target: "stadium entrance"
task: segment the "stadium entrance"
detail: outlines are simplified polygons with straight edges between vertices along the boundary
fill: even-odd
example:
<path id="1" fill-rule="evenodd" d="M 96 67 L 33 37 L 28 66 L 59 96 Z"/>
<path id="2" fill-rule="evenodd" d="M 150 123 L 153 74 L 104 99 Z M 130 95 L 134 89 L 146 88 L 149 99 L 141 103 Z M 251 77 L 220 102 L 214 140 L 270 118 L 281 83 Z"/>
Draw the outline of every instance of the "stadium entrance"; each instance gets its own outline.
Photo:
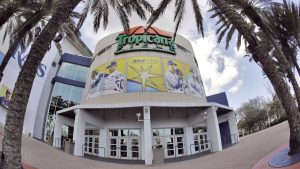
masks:
<path id="1" fill-rule="evenodd" d="M 109 132 L 109 154 L 111 158 L 126 159 L 133 159 L 137 160 L 140 159 L 140 149 L 141 145 L 140 130 L 138 129 L 110 129 Z"/>

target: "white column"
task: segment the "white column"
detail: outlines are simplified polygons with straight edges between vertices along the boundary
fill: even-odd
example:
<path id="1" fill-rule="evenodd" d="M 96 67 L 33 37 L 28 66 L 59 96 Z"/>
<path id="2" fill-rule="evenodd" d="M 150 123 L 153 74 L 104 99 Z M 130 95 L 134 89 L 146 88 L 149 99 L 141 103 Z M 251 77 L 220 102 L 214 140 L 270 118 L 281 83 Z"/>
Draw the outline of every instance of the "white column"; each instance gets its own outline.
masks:
<path id="1" fill-rule="evenodd" d="M 58 114 L 59 115 L 56 115 L 55 123 L 53 138 L 53 147 L 55 147 L 60 148 L 61 146 L 61 136 L 62 132 L 63 120 L 63 116 L 62 116 Z"/>
<path id="2" fill-rule="evenodd" d="M 151 124 L 150 111 L 150 107 L 144 107 L 143 111 L 144 125 L 144 147 L 145 157 L 144 155 L 145 160 L 145 164 L 148 165 L 152 165 L 153 154 L 152 145 L 152 131 Z"/>
<path id="3" fill-rule="evenodd" d="M 105 149 L 105 155 L 103 149 L 99 149 L 99 153 L 100 157 L 108 157 L 109 153 L 109 151 L 108 153 L 109 149 L 107 143 L 108 136 L 107 135 L 107 129 L 105 128 L 100 128 L 99 144 L 100 147 L 104 147 Z"/>
<path id="4" fill-rule="evenodd" d="M 83 111 L 79 109 L 76 109 L 75 112 L 74 133 L 73 131 L 73 141 L 75 142 L 74 151 L 74 155 L 77 156 L 83 156 L 83 145 L 85 142 L 84 138 L 85 134 L 85 128 L 86 124 L 85 120 L 86 112 Z"/>
<path id="5" fill-rule="evenodd" d="M 217 107 L 213 106 L 207 109 L 206 108 L 208 118 L 207 121 L 207 131 L 209 139 L 212 143 L 212 152 L 215 152 L 222 151 L 222 145 L 219 126 L 216 110 L 217 110 Z"/>
<path id="6" fill-rule="evenodd" d="M 236 144 L 235 143 L 239 142 L 239 135 L 238 130 L 236 117 L 235 116 L 235 112 L 233 111 L 232 110 L 229 114 L 229 118 L 228 123 L 229 121 L 230 132 L 232 136 L 231 137 L 232 144 Z"/>
<path id="7" fill-rule="evenodd" d="M 190 155 L 195 153 L 195 146 L 191 144 L 194 144 L 193 131 L 193 127 L 185 127 L 185 131 L 186 143 L 186 155 Z"/>

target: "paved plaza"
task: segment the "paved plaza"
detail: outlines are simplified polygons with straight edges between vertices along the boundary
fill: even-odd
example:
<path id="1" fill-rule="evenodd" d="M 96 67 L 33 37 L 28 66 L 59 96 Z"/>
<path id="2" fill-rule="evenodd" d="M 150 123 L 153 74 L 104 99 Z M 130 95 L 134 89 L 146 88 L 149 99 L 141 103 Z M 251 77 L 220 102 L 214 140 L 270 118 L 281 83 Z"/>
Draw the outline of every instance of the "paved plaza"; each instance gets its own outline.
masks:
<path id="1" fill-rule="evenodd" d="M 262 158 L 279 147 L 288 144 L 289 133 L 288 124 L 289 123 L 285 122 L 275 126 L 248 136 L 241 138 L 240 143 L 237 144 L 220 152 L 211 154 L 206 156 L 194 159 L 180 162 L 164 164 L 164 165 L 150 167 L 138 164 L 140 165 L 117 164 L 98 161 L 90 160 L 85 158 L 72 156 L 39 141 L 24 136 L 23 138 L 22 155 L 24 163 L 29 164 L 39 169 L 136 169 L 149 168 L 172 169 L 250 169 Z M 2 141 L 3 130 L 0 134 Z"/>

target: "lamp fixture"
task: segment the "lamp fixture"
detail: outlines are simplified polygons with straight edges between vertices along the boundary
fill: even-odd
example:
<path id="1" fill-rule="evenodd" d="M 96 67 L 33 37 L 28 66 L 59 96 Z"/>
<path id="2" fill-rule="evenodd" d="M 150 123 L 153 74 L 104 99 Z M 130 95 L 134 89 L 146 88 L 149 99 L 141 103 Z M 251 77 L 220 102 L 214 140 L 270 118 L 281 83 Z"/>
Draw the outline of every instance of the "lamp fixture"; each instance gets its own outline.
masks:
<path id="1" fill-rule="evenodd" d="M 141 118 L 141 113 L 137 113 L 136 115 L 138 119 L 138 121 L 144 121 L 144 120 L 139 118 Z"/>

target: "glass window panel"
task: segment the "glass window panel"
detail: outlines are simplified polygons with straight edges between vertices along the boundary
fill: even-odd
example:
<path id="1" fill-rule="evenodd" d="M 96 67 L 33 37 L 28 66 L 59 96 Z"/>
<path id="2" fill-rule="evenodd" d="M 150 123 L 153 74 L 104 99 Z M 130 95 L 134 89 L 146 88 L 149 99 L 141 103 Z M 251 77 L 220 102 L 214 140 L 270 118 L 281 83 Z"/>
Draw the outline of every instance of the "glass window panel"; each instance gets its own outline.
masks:
<path id="1" fill-rule="evenodd" d="M 82 82 L 85 82 L 86 80 L 87 70 L 80 69 L 79 71 L 78 69 L 76 76 L 74 80 Z"/>
<path id="2" fill-rule="evenodd" d="M 174 150 L 168 150 L 167 152 L 168 156 L 173 156 L 174 154 Z"/>
<path id="3" fill-rule="evenodd" d="M 174 142 L 173 138 L 168 137 L 167 139 L 166 137 L 166 143 L 174 143 Z"/>
<path id="4" fill-rule="evenodd" d="M 173 135 L 174 135 L 173 129 L 171 128 L 167 128 L 165 129 L 164 130 L 164 136 Z"/>
<path id="5" fill-rule="evenodd" d="M 121 150 L 127 150 L 127 146 L 121 146 Z"/>
<path id="6" fill-rule="evenodd" d="M 123 136 L 128 136 L 128 130 L 120 130 L 120 135 Z"/>
<path id="7" fill-rule="evenodd" d="M 88 135 L 93 135 L 93 130 L 88 130 Z"/>
<path id="8" fill-rule="evenodd" d="M 72 92 L 70 97 L 70 101 L 71 100 L 75 102 L 76 105 L 76 103 L 78 104 L 80 103 L 82 98 L 83 88 L 72 86 Z"/>
<path id="9" fill-rule="evenodd" d="M 174 145 L 172 144 L 167 144 L 167 149 L 174 149 Z"/>
<path id="10" fill-rule="evenodd" d="M 118 136 L 118 130 L 109 130 L 110 137 L 111 136 Z"/>
<path id="11" fill-rule="evenodd" d="M 121 139 L 120 144 L 122 145 L 127 144 L 127 139 Z"/>
<path id="12" fill-rule="evenodd" d="M 154 138 L 154 145 L 162 145 L 162 142 L 163 138 L 156 137 L 158 138 Z"/>
<path id="13" fill-rule="evenodd" d="M 116 151 L 112 151 L 110 152 L 111 156 L 116 156 Z"/>
<path id="14" fill-rule="evenodd" d="M 184 129 L 182 128 L 175 128 L 175 134 L 178 135 L 184 134 Z"/>
<path id="15" fill-rule="evenodd" d="M 163 136 L 163 129 L 153 129 L 153 136 Z"/>
<path id="16" fill-rule="evenodd" d="M 99 135 L 99 130 L 94 130 L 94 135 Z"/>
<path id="17" fill-rule="evenodd" d="M 121 157 L 127 157 L 127 152 L 121 152 Z"/>
<path id="18" fill-rule="evenodd" d="M 117 140 L 116 142 L 116 139 L 111 139 L 111 144 L 116 144 Z"/>
<path id="19" fill-rule="evenodd" d="M 139 145 L 139 140 L 137 139 L 132 139 L 131 141 L 131 145 Z"/>
<path id="20" fill-rule="evenodd" d="M 53 105 L 56 105 L 57 101 L 57 96 L 56 98 L 55 96 L 51 98 L 51 103 L 49 104 Z"/>
<path id="21" fill-rule="evenodd" d="M 129 136 L 140 136 L 140 130 L 136 129 L 130 129 L 129 132 Z"/>
<path id="22" fill-rule="evenodd" d="M 132 152 L 132 157 L 139 157 L 139 152 Z"/>
<path id="23" fill-rule="evenodd" d="M 59 97 L 58 95 L 57 100 L 57 104 L 55 104 L 59 107 L 62 107 L 63 101 L 63 100 L 60 95 Z"/>
<path id="24" fill-rule="evenodd" d="M 62 99 L 66 100 L 70 100 L 71 93 L 72 87 L 72 86 L 64 84 L 63 84 L 59 87 L 61 88 L 59 93 Z"/>
<path id="25" fill-rule="evenodd" d="M 177 142 L 183 142 L 183 137 L 177 137 Z"/>
<path id="26" fill-rule="evenodd" d="M 139 151 L 139 147 L 137 146 L 132 146 L 132 151 Z"/>
<path id="27" fill-rule="evenodd" d="M 178 154 L 182 155 L 184 152 L 184 150 L 182 149 L 178 149 Z"/>

